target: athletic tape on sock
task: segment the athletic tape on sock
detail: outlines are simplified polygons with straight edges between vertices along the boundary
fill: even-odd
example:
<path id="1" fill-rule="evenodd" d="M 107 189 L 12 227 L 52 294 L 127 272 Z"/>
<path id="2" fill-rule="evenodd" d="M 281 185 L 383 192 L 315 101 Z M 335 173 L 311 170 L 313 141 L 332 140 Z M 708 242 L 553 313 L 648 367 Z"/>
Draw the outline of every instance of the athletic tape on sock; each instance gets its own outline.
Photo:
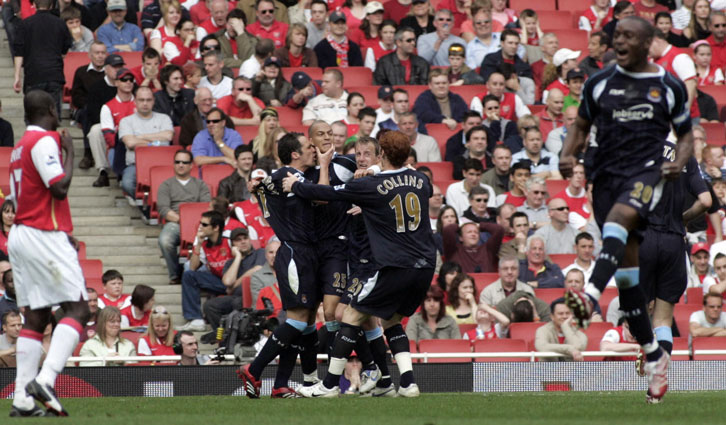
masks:
<path id="1" fill-rule="evenodd" d="M 673 343 L 672 329 L 669 327 L 665 326 L 655 327 L 654 332 L 658 341 L 666 341 L 672 343 Z"/>
<path id="2" fill-rule="evenodd" d="M 372 341 L 378 338 L 383 336 L 383 330 L 381 327 L 377 327 L 374 329 L 365 331 L 365 336 L 367 341 Z"/>
<path id="3" fill-rule="evenodd" d="M 605 239 L 611 237 L 615 238 L 619 240 L 624 244 L 627 244 L 628 230 L 621 225 L 617 223 L 611 222 L 607 222 L 603 225 L 603 229 L 602 238 Z"/>
<path id="4" fill-rule="evenodd" d="M 639 267 L 631 267 L 629 268 L 623 268 L 616 271 L 615 276 L 616 284 L 618 288 L 623 289 L 632 288 L 639 285 Z"/>
<path id="5" fill-rule="evenodd" d="M 307 327 L 307 322 L 297 320 L 289 318 L 287 318 L 285 322 L 299 331 L 301 332 L 305 330 Z"/>

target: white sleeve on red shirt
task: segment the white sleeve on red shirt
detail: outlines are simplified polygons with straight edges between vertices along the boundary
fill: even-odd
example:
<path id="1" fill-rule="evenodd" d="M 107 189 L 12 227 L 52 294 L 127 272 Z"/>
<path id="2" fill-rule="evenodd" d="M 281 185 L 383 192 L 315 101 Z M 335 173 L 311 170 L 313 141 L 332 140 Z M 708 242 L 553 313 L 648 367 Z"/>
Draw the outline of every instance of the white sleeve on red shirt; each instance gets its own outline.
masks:
<path id="1" fill-rule="evenodd" d="M 723 71 L 719 68 L 718 67 L 714 73 L 714 82 L 715 84 L 723 82 L 725 78 L 724 77 Z"/>
<path id="2" fill-rule="evenodd" d="M 152 355 L 151 349 L 150 348 L 148 344 L 144 338 L 140 338 L 138 342 L 137 350 L 137 354 L 140 355 Z"/>
<path id="3" fill-rule="evenodd" d="M 609 329 L 603 336 L 601 340 L 601 342 L 605 342 L 620 343 L 620 336 L 617 330 L 613 329 Z"/>
<path id="4" fill-rule="evenodd" d="M 697 78 L 697 75 L 694 62 L 687 54 L 683 53 L 678 55 L 674 58 L 672 63 L 673 67 L 676 72 L 677 76 L 684 82 L 692 78 Z"/>
<path id="5" fill-rule="evenodd" d="M 170 42 L 166 42 L 162 47 L 162 51 L 163 55 L 167 61 L 170 61 L 175 58 L 181 54 L 181 52 L 174 43 Z"/>
<path id="6" fill-rule="evenodd" d="M 57 143 L 51 136 L 44 136 L 34 145 L 31 151 L 31 155 L 34 165 L 46 187 L 50 187 L 56 180 L 64 176 L 64 172 L 63 167 L 60 161 L 60 154 Z"/>
<path id="7" fill-rule="evenodd" d="M 102 130 L 111 130 L 115 131 L 115 127 L 112 112 L 108 106 L 104 104 L 101 109 L 100 116 L 100 124 Z"/>
<path id="8" fill-rule="evenodd" d="M 706 276 L 703 281 L 703 293 L 704 295 L 708 293 L 709 293 L 709 288 L 717 283 L 716 279 L 712 276 Z"/>
<path id="9" fill-rule="evenodd" d="M 592 31 L 592 26 L 589 19 L 585 16 L 581 15 L 579 19 L 578 26 L 580 30 L 589 31 L 587 32 Z"/>
<path id="10" fill-rule="evenodd" d="M 122 314 L 121 317 L 121 328 L 129 328 L 130 326 L 129 318 L 126 315 Z"/>
<path id="11" fill-rule="evenodd" d="M 161 33 L 158 29 L 153 29 L 149 36 L 149 41 L 153 40 L 154 39 L 160 39 L 162 38 Z"/>
<path id="12" fill-rule="evenodd" d="M 524 102 L 519 95 L 515 94 L 515 113 L 517 117 L 518 118 L 519 118 L 525 115 L 531 114 L 531 112 L 529 108 L 524 104 Z"/>

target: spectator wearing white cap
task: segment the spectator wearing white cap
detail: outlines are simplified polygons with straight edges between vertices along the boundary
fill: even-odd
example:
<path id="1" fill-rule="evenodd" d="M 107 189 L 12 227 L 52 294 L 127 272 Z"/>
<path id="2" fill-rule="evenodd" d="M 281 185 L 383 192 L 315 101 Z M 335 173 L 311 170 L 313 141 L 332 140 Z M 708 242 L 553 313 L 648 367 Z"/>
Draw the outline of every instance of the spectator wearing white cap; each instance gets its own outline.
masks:
<path id="1" fill-rule="evenodd" d="M 575 51 L 565 48 L 561 48 L 554 54 L 552 63 L 555 72 L 553 75 L 551 68 L 545 69 L 543 77 L 542 86 L 545 87 L 542 98 L 543 103 L 546 103 L 550 90 L 556 88 L 561 90 L 564 96 L 569 95 L 569 89 L 566 82 L 567 74 L 570 70 L 577 67 L 577 59 L 580 57 L 581 51 Z"/>

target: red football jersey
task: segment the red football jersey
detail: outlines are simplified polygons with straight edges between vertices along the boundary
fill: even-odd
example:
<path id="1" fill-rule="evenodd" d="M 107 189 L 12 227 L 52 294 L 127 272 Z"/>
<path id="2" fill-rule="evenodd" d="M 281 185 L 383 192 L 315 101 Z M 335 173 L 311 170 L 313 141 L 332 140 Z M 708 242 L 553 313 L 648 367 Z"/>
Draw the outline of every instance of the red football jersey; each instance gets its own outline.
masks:
<path id="1" fill-rule="evenodd" d="M 49 187 L 66 176 L 63 169 L 59 134 L 55 131 L 47 131 L 40 127 L 30 125 L 21 139 L 12 151 L 10 165 L 10 179 L 11 193 L 15 202 L 16 211 L 15 224 L 21 224 L 41 230 L 54 230 L 70 233 L 73 229 L 68 199 L 59 200 L 52 196 Z"/>
<path id="2" fill-rule="evenodd" d="M 134 306 L 130 305 L 121 310 L 121 315 L 127 318 L 130 327 L 148 326 L 151 310 L 145 312 L 141 318 L 135 318 L 132 310 Z"/>
<path id="3" fill-rule="evenodd" d="M 206 264 L 211 273 L 220 278 L 222 278 L 224 266 L 227 260 L 232 259 L 231 246 L 228 238 L 222 238 L 221 244 L 210 246 L 209 247 L 205 241 L 201 245 L 200 260 L 201 258 L 202 263 Z"/>

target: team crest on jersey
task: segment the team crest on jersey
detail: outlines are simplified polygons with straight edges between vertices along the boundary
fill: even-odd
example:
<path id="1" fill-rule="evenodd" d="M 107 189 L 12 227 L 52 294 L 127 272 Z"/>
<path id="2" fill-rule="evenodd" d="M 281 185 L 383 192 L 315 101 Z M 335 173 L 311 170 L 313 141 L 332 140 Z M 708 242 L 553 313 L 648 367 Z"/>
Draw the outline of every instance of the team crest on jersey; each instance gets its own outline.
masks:
<path id="1" fill-rule="evenodd" d="M 506 114 L 510 112 L 511 107 L 508 105 L 503 105 L 501 108 L 503 113 Z"/>
<path id="2" fill-rule="evenodd" d="M 655 103 L 660 102 L 662 96 L 661 94 L 661 90 L 656 87 L 652 87 L 648 90 L 647 99 L 650 101 Z"/>

